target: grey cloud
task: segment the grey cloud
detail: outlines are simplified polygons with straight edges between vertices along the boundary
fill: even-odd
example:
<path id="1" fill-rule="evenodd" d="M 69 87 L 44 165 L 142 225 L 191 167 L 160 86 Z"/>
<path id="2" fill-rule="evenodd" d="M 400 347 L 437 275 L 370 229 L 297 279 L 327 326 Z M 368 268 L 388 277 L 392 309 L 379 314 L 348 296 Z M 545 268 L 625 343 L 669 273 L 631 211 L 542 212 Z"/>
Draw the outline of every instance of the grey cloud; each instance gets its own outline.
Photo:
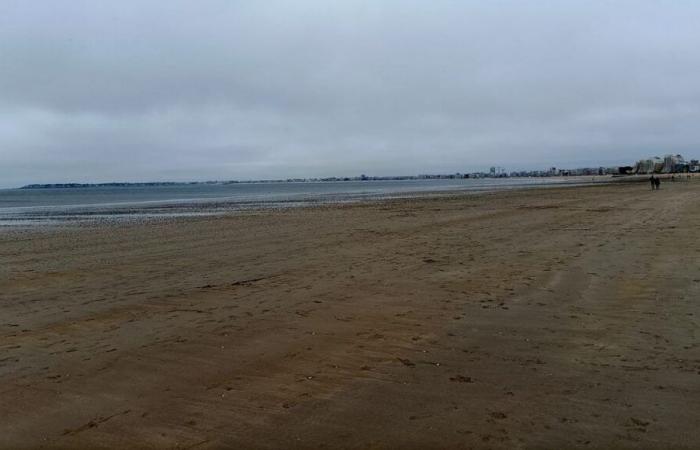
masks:
<path id="1" fill-rule="evenodd" d="M 0 186 L 49 181 L 242 178 L 467 171 L 497 164 L 513 169 L 558 165 L 619 164 L 650 154 L 681 151 L 693 157 L 698 137 L 700 85 L 697 81 L 700 7 L 694 2 L 604 1 L 470 1 L 293 1 L 244 2 L 230 1 L 148 1 L 102 2 L 57 0 L 49 2 L 4 1 L 0 6 Z"/>

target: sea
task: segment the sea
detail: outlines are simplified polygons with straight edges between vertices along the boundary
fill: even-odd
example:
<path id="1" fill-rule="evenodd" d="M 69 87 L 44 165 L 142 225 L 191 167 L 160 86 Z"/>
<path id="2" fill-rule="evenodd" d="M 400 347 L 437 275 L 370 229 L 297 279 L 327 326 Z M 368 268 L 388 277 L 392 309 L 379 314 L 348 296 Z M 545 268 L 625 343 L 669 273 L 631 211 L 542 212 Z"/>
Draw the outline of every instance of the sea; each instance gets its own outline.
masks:
<path id="1" fill-rule="evenodd" d="M 126 186 L 23 189 L 0 189 L 0 228 L 26 227 L 109 222 L 154 220 L 179 217 L 226 214 L 255 209 L 285 208 L 325 204 L 358 202 L 407 197 L 437 196 L 458 192 L 479 192 L 539 186 L 591 183 L 580 178 L 492 178 L 470 179 L 455 178 L 448 179 L 373 180 L 363 181 L 211 183 L 141 186 Z"/>

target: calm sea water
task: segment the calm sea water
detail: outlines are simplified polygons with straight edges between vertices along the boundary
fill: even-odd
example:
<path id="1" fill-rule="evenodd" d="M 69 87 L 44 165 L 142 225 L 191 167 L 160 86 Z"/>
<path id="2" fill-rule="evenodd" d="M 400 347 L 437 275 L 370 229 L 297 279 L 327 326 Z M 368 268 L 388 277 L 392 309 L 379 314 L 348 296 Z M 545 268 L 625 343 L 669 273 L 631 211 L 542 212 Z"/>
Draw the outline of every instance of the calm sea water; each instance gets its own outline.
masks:
<path id="1" fill-rule="evenodd" d="M 63 224 L 72 222 L 128 220 L 137 220 L 178 216 L 220 214 L 232 211 L 259 208 L 275 208 L 299 206 L 312 204 L 348 202 L 406 196 L 422 196 L 442 192 L 512 189 L 526 186 L 580 183 L 580 180 L 566 180 L 550 178 L 512 179 L 453 179 L 331 182 L 285 182 L 263 183 L 211 184 L 141 187 L 109 187 L 54 189 L 12 189 L 0 190 L 0 227 Z"/>

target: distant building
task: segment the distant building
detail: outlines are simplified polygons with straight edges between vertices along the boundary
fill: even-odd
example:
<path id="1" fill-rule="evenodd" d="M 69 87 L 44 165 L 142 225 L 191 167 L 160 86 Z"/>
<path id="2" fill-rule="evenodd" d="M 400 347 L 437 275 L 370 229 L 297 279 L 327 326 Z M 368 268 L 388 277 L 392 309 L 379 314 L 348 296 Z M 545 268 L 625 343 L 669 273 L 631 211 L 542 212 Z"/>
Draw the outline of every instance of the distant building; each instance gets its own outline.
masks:
<path id="1" fill-rule="evenodd" d="M 638 174 L 644 174 L 659 173 L 663 167 L 663 160 L 658 157 L 651 157 L 653 158 L 643 159 L 638 161 L 635 165 L 634 172 Z"/>
<path id="2" fill-rule="evenodd" d="M 662 173 L 671 173 L 684 172 L 687 165 L 683 157 L 679 154 L 675 155 L 666 155 L 664 158 L 664 165 L 662 169 Z"/>
<path id="3" fill-rule="evenodd" d="M 639 174 L 662 173 L 672 173 L 685 172 L 689 170 L 689 165 L 680 154 L 667 154 L 662 158 L 654 157 L 638 161 L 635 165 L 635 173 Z"/>

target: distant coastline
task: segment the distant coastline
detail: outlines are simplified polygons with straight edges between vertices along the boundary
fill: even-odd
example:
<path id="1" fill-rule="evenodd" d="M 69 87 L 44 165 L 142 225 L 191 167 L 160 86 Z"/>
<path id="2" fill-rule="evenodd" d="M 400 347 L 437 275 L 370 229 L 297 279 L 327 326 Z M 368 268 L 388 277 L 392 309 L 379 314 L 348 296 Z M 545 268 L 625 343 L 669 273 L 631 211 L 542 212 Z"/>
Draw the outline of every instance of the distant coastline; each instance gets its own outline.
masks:
<path id="1" fill-rule="evenodd" d="M 94 183 L 57 183 L 29 184 L 21 187 L 18 189 L 61 189 L 84 188 L 107 187 L 152 187 L 175 186 L 214 185 L 246 184 L 261 183 L 309 183 L 332 182 L 375 181 L 395 181 L 418 180 L 453 179 L 488 178 L 508 178 L 507 176 L 497 177 L 493 177 L 486 174 L 458 174 L 438 175 L 370 176 L 363 175 L 352 177 L 295 178 L 281 179 L 239 180 L 221 180 L 178 182 L 167 181 L 157 182 L 116 182 Z"/>
<path id="2" fill-rule="evenodd" d="M 591 176 L 600 176 L 599 174 L 567 175 L 540 173 L 524 175 L 494 175 L 480 173 L 474 174 L 458 174 L 434 175 L 379 176 L 339 177 L 309 178 L 272 179 L 254 180 L 231 180 L 174 182 L 170 181 L 154 182 L 116 182 L 94 183 L 53 183 L 31 184 L 25 185 L 18 188 L 23 190 L 40 189 L 71 189 L 113 187 L 156 187 L 179 186 L 212 185 L 247 184 L 264 183 L 315 183 L 338 182 L 379 181 L 435 180 L 464 179 L 507 178 L 537 178 Z"/>
<path id="3" fill-rule="evenodd" d="M 84 188 L 107 187 L 144 187 L 167 186 L 179 186 L 205 184 L 221 184 L 238 183 L 234 181 L 232 182 L 119 182 L 97 183 L 58 183 L 36 184 L 31 184 L 20 187 L 19 189 L 63 189 Z"/>

